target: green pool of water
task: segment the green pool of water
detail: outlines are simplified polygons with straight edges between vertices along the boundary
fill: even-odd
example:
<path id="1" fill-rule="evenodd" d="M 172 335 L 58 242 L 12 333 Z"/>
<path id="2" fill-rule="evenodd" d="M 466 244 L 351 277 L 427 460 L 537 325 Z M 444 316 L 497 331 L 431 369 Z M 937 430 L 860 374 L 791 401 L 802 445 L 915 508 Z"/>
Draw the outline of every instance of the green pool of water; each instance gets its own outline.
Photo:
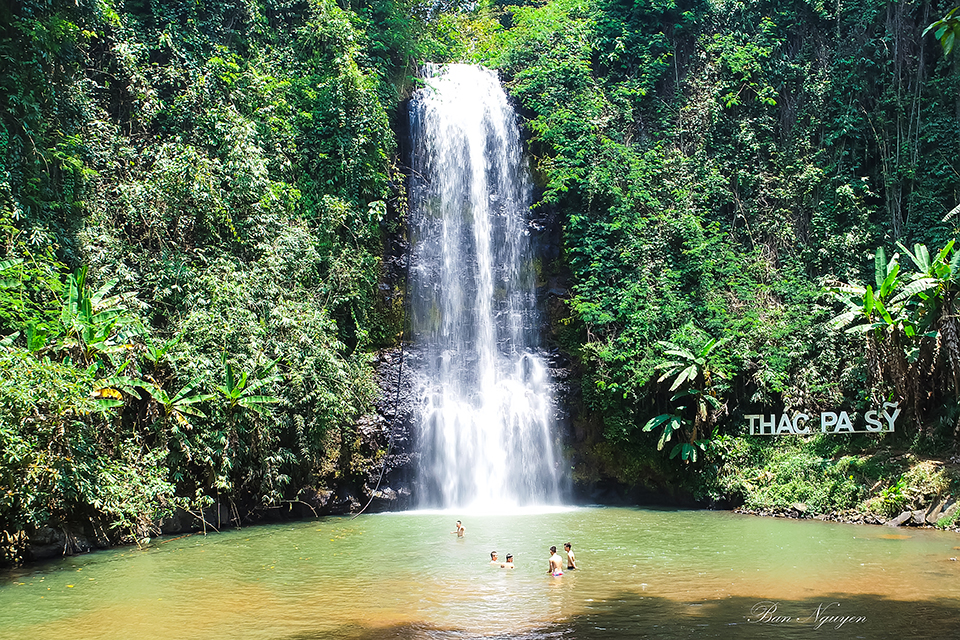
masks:
<path id="1" fill-rule="evenodd" d="M 757 518 L 723 512 L 604 508 L 576 509 L 494 516 L 463 513 L 410 512 L 335 518 L 154 541 L 145 549 L 128 548 L 96 553 L 8 573 L 0 583 L 0 638 L 35 639 L 145 638 L 154 639 L 346 639 L 577 638 L 960 638 L 960 561 L 960 536 L 949 533 Z M 580 567 L 558 578 L 547 575 L 548 546 L 572 542 Z M 489 564 L 491 550 L 515 555 L 516 568 L 509 571 Z M 463 539 L 450 534 L 459 518 L 468 528 Z"/>

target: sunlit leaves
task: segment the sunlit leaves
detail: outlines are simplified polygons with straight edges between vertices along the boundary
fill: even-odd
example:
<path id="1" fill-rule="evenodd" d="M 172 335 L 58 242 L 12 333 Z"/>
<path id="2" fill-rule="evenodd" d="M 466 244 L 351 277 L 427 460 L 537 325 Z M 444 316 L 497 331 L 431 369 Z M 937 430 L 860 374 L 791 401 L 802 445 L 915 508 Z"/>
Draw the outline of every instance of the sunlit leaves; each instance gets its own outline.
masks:
<path id="1" fill-rule="evenodd" d="M 245 408 L 260 413 L 266 410 L 266 405 L 279 402 L 279 399 L 273 396 L 254 393 L 260 388 L 281 379 L 279 375 L 273 371 L 280 359 L 267 363 L 250 373 L 245 371 L 237 375 L 225 352 L 222 357 L 222 362 L 224 369 L 224 382 L 216 388 L 227 403 L 228 411 L 233 411 L 238 408 Z"/>
<path id="2" fill-rule="evenodd" d="M 923 32 L 923 37 L 932 32 L 936 38 L 940 41 L 944 55 L 950 55 L 960 33 L 960 17 L 956 14 L 960 10 L 959 6 L 949 11 L 944 17 L 929 25 Z"/>

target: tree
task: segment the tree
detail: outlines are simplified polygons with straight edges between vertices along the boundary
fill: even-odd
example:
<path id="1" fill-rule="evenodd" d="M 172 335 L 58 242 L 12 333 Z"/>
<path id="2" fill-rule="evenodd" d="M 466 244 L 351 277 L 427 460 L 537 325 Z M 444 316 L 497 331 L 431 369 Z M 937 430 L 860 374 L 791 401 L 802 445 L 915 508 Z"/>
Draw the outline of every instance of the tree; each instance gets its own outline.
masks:
<path id="1" fill-rule="evenodd" d="M 954 396 L 960 398 L 960 327 L 958 323 L 958 309 L 960 302 L 960 252 L 954 250 L 955 240 L 950 240 L 932 260 L 925 245 L 917 243 L 912 252 L 899 242 L 898 245 L 911 259 L 919 270 L 914 280 L 917 296 L 921 301 L 915 309 L 917 332 L 925 338 L 935 340 L 935 351 L 933 358 L 935 364 L 941 360 L 940 353 L 944 353 L 943 357 L 950 369 Z"/>
<path id="2" fill-rule="evenodd" d="M 202 381 L 195 379 L 182 387 L 179 391 L 172 395 L 157 385 L 148 385 L 146 388 L 160 409 L 163 421 L 173 421 L 176 431 L 183 427 L 188 429 L 192 427 L 188 416 L 206 418 L 207 416 L 195 405 L 213 398 L 213 394 L 204 394 L 196 392 Z"/>
<path id="3" fill-rule="evenodd" d="M 955 241 L 950 241 L 932 259 L 926 247 L 918 242 L 911 251 L 901 244 L 897 244 L 912 260 L 918 271 L 910 274 L 901 271 L 897 253 L 888 260 L 882 247 L 875 252 L 875 288 L 871 285 L 841 284 L 831 288 L 829 292 L 847 308 L 831 320 L 829 325 L 836 330 L 846 328 L 846 333 L 861 333 L 865 336 L 868 380 L 875 402 L 887 395 L 882 385 L 889 384 L 911 409 L 918 428 L 923 426 L 926 406 L 935 406 L 935 398 L 949 367 L 952 393 L 955 399 L 960 389 L 960 346 L 956 316 L 960 254 L 951 255 Z"/>

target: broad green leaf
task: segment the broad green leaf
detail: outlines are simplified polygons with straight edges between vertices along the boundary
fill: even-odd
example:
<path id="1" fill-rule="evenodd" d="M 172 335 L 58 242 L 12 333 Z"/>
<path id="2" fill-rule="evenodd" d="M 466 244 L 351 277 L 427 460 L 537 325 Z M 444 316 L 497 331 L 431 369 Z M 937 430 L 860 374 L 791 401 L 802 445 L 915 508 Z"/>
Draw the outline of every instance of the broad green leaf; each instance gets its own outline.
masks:
<path id="1" fill-rule="evenodd" d="M 949 279 L 952 280 L 957 277 L 960 273 L 960 251 L 955 251 L 953 256 L 950 262 L 950 270 Z"/>
<path id="2" fill-rule="evenodd" d="M 229 396 L 235 388 L 235 382 L 234 378 L 233 369 L 230 363 L 226 359 L 225 353 L 224 355 L 223 362 L 225 373 L 225 384 Z"/>
<path id="3" fill-rule="evenodd" d="M 691 364 L 679 374 L 669 390 L 672 392 L 674 391 L 685 382 L 689 380 L 694 380 L 698 374 L 698 370 L 696 364 Z"/>
<path id="4" fill-rule="evenodd" d="M 938 285 L 938 281 L 933 278 L 920 278 L 913 281 L 906 286 L 902 288 L 898 294 L 892 298 L 891 303 L 895 304 L 906 301 L 915 294 L 934 288 Z"/>
<path id="5" fill-rule="evenodd" d="M 889 326 L 895 324 L 890 314 L 887 310 L 879 298 L 875 300 L 875 305 L 878 312 Z"/>
<path id="6" fill-rule="evenodd" d="M 885 251 L 883 247 L 878 247 L 875 254 L 875 285 L 878 290 L 882 288 L 882 284 L 887 274 L 887 263 Z"/>
<path id="7" fill-rule="evenodd" d="M 877 324 L 868 324 L 856 325 L 845 330 L 844 333 L 850 334 L 861 333 L 866 333 L 872 330 L 877 328 Z"/>
<path id="8" fill-rule="evenodd" d="M 855 285 L 846 284 L 842 284 L 831 288 L 831 292 L 836 292 L 850 294 L 862 297 L 865 292 L 865 288 L 861 286 Z"/>
<path id="9" fill-rule="evenodd" d="M 23 259 L 18 258 L 14 259 L 0 261 L 0 272 L 4 271 L 18 265 L 23 263 Z"/>
<path id="10" fill-rule="evenodd" d="M 674 417 L 672 414 L 662 414 L 650 419 L 644 426 L 641 431 L 648 432 L 652 430 L 661 425 L 669 420 Z"/>
<path id="11" fill-rule="evenodd" d="M 675 349 L 673 350 L 668 350 L 664 352 L 665 355 L 679 357 L 689 361 L 695 360 L 696 356 L 691 352 L 687 350 L 683 349 Z"/>

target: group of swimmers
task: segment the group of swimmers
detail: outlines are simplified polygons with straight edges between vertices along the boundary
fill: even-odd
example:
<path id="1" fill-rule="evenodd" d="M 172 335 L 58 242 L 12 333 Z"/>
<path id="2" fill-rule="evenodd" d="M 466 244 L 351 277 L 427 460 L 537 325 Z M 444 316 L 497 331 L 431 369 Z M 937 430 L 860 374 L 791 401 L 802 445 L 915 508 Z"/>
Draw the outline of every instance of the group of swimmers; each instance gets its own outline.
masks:
<path id="1" fill-rule="evenodd" d="M 557 552 L 557 546 L 552 546 L 548 549 L 550 554 L 548 568 L 547 572 L 556 577 L 563 576 L 563 559 Z M 498 565 L 502 568 L 514 569 L 513 558 L 513 554 L 507 554 L 505 558 L 505 562 L 500 562 L 497 551 L 492 551 L 490 565 Z M 572 546 L 570 542 L 563 544 L 567 559 L 567 571 L 577 569 L 575 555 L 572 550 Z"/>
<path id="2" fill-rule="evenodd" d="M 557 546 L 551 546 L 549 549 L 550 556 L 547 572 L 556 577 L 563 576 L 563 559 L 557 552 Z M 513 558 L 513 554 L 506 554 L 504 562 L 499 561 L 498 551 L 491 551 L 491 565 L 497 565 L 501 568 L 510 569 L 514 568 Z M 572 549 L 572 545 L 568 542 L 563 545 L 567 558 L 567 571 L 577 569 L 575 555 Z M 455 531 L 451 532 L 462 538 L 465 532 L 465 528 L 459 519 L 456 523 Z"/>
<path id="3" fill-rule="evenodd" d="M 513 558 L 513 554 L 507 554 L 505 558 L 505 562 L 502 562 L 499 560 L 497 551 L 492 551 L 490 564 L 493 565 L 499 565 L 500 568 L 510 569 L 514 569 Z"/>
<path id="4" fill-rule="evenodd" d="M 563 576 L 563 562 L 561 557 L 557 552 L 556 546 L 551 546 L 549 550 L 550 554 L 548 568 L 547 572 L 556 577 Z M 567 558 L 567 570 L 576 570 L 576 561 L 574 552 L 572 550 L 572 545 L 568 542 L 563 545 Z"/>

